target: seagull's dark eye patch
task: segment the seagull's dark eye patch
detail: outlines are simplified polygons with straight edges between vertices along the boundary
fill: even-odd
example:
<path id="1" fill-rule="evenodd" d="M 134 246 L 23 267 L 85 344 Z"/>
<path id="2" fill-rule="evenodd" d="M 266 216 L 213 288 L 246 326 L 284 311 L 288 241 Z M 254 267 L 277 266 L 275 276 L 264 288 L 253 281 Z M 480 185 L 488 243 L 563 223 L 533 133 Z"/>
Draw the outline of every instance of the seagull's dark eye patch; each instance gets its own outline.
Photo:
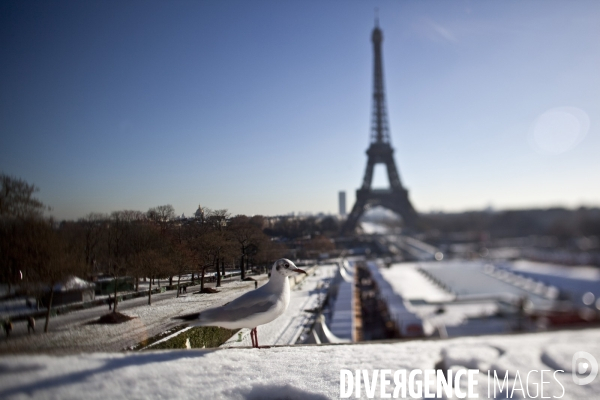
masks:
<path id="1" fill-rule="evenodd" d="M 286 268 L 289 268 L 289 264 L 287 262 L 285 265 Z"/>

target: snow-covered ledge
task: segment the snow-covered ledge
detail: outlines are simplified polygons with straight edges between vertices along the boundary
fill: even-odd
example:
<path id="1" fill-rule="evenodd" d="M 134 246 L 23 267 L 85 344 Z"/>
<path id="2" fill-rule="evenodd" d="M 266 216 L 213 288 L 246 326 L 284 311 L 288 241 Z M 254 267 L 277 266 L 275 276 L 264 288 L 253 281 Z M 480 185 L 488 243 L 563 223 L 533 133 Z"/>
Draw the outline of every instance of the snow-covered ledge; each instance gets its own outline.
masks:
<path id="1" fill-rule="evenodd" d="M 424 370 L 437 368 L 445 370 L 477 369 L 475 392 L 480 399 L 488 398 L 488 371 L 496 372 L 501 382 L 507 370 L 508 398 L 512 392 L 514 398 L 541 398 L 540 387 L 544 388 L 543 397 L 569 399 L 600 399 L 600 376 L 589 384 L 580 386 L 572 379 L 573 357 L 577 352 L 585 352 L 600 362 L 600 329 L 588 329 L 515 335 L 468 337 L 446 340 L 422 340 L 388 343 L 274 347 L 267 349 L 242 348 L 211 350 L 189 350 L 130 353 L 103 353 L 62 356 L 7 356 L 0 358 L 0 398 L 7 399 L 24 397 L 74 399 L 104 399 L 159 398 L 198 399 L 202 398 L 311 399 L 340 398 L 340 370 L 366 370 L 370 379 L 374 370 Z M 394 379 L 389 376 L 388 394 L 394 391 Z M 373 395 L 381 398 L 379 379 Z M 363 385 L 360 397 L 367 398 Z M 594 366 L 588 363 L 587 374 Z M 495 398 L 505 398 L 497 393 Z"/>

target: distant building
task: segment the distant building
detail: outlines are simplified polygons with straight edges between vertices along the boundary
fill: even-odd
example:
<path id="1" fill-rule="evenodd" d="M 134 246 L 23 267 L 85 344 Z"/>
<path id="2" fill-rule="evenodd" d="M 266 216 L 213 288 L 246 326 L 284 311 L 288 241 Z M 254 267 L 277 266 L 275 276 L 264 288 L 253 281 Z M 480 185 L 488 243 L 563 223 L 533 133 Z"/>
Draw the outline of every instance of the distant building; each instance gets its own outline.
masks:
<path id="1" fill-rule="evenodd" d="M 194 214 L 195 218 L 200 219 L 203 223 L 205 219 L 205 215 L 204 210 L 200 204 L 198 207 L 198 208 Z"/>
<path id="2" fill-rule="evenodd" d="M 339 194 L 339 215 L 341 216 L 345 216 L 347 215 L 346 208 L 346 195 L 345 191 L 340 191 Z"/>
<path id="3" fill-rule="evenodd" d="M 95 284 L 84 280 L 74 276 L 70 276 L 63 282 L 59 283 L 54 286 L 54 291 L 51 305 L 56 306 L 73 303 L 91 301 L 95 299 Z M 40 298 L 42 304 L 45 308 L 49 304 L 50 294 L 49 288 Z"/>

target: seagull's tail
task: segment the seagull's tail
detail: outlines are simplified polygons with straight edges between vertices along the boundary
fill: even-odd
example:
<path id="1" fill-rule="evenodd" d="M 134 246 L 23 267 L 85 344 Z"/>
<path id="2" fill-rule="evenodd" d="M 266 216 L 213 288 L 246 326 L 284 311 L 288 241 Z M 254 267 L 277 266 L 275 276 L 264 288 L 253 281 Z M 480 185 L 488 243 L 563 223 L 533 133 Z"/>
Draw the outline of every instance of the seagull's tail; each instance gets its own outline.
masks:
<path id="1" fill-rule="evenodd" d="M 172 319 L 179 320 L 190 321 L 199 320 L 200 316 L 200 313 L 193 313 L 191 314 L 183 315 L 181 316 L 175 317 Z"/>

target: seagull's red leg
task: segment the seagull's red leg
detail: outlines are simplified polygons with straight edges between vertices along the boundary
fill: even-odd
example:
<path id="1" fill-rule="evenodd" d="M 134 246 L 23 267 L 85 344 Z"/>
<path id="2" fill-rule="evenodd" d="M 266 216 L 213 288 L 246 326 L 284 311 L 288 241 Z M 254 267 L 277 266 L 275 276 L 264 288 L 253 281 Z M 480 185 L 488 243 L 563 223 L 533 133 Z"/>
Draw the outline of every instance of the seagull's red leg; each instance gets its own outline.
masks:
<path id="1" fill-rule="evenodd" d="M 250 334 L 251 334 L 252 346 L 254 348 L 255 348 L 259 345 L 257 345 L 256 334 L 256 328 L 252 328 Z"/>
<path id="2" fill-rule="evenodd" d="M 257 329 L 258 328 L 254 328 L 255 335 L 256 347 L 259 348 L 258 340 Z"/>

